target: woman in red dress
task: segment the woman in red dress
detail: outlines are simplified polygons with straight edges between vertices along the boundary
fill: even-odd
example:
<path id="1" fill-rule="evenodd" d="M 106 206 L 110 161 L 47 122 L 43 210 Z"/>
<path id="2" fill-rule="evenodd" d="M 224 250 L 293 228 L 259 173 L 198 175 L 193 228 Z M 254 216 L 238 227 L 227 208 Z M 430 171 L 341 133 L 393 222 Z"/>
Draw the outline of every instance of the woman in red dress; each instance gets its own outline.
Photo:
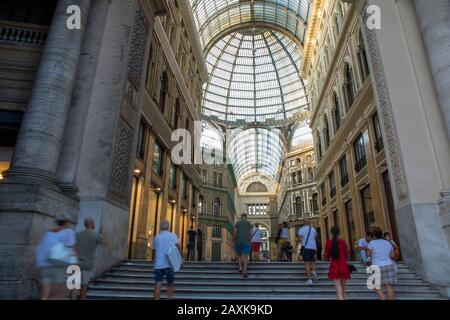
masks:
<path id="1" fill-rule="evenodd" d="M 350 271 L 348 265 L 347 260 L 349 256 L 349 251 L 347 245 L 344 241 L 340 239 L 339 234 L 340 232 L 338 227 L 333 227 L 331 230 L 332 235 L 332 239 L 328 240 L 326 244 L 325 253 L 325 259 L 330 259 L 330 266 L 328 274 L 328 278 L 334 281 L 338 300 L 346 300 L 346 283 L 350 278 Z"/>

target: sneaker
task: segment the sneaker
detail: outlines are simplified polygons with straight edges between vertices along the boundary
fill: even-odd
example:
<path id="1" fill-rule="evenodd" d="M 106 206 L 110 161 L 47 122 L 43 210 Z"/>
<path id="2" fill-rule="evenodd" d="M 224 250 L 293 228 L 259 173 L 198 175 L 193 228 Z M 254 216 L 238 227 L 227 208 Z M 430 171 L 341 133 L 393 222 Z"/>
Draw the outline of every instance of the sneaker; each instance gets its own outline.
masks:
<path id="1" fill-rule="evenodd" d="M 318 278 L 318 277 L 317 273 L 313 271 L 312 273 L 311 273 L 314 280 L 317 280 Z"/>
<path id="2" fill-rule="evenodd" d="M 313 285 L 313 280 L 312 279 L 308 279 L 306 282 L 306 285 L 311 286 Z"/>

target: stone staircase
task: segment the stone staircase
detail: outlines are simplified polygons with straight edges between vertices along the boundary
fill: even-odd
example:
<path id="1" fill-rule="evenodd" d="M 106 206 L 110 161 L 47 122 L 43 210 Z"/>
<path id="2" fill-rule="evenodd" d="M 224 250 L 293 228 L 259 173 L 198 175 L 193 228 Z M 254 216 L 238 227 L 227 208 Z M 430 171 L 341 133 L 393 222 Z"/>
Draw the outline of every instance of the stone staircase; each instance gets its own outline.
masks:
<path id="1" fill-rule="evenodd" d="M 318 281 L 312 286 L 307 286 L 305 273 L 303 264 L 282 262 L 266 263 L 251 263 L 248 272 L 249 278 L 243 278 L 237 271 L 236 265 L 232 263 L 208 262 L 192 262 L 184 264 L 183 270 L 176 274 L 175 293 L 175 299 L 207 299 L 222 300 L 226 299 L 241 300 L 323 300 L 336 299 L 334 287 L 331 281 L 327 280 L 328 262 L 321 262 L 317 264 Z M 151 261 L 127 260 L 112 269 L 89 285 L 88 299 L 149 299 L 153 298 L 154 274 Z M 395 288 L 397 300 L 423 300 L 440 299 L 439 293 L 432 288 L 404 264 L 400 263 L 398 267 L 398 284 Z M 365 284 L 368 276 L 365 272 L 365 268 L 354 263 L 358 270 L 352 274 L 352 278 L 348 283 L 347 291 L 349 299 L 367 300 L 377 298 L 374 292 L 370 291 Z M 162 292 L 162 298 L 166 298 L 165 283 Z"/>

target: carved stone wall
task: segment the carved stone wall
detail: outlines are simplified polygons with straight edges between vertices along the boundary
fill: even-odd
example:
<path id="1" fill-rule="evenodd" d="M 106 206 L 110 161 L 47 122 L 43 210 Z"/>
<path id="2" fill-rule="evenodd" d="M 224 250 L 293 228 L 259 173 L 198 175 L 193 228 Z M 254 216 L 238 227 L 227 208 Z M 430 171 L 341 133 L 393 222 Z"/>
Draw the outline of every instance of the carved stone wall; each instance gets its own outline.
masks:
<path id="1" fill-rule="evenodd" d="M 133 33 L 130 46 L 130 51 L 128 59 L 128 68 L 130 74 L 137 84 L 140 84 L 143 71 L 143 68 L 145 49 L 149 32 L 149 26 L 141 10 L 142 9 L 137 9 L 133 30 Z"/>
<path id="2" fill-rule="evenodd" d="M 397 196 L 399 200 L 405 199 L 408 194 L 404 170 L 401 157 L 399 144 L 396 132 L 395 125 L 391 111 L 392 106 L 387 89 L 383 67 L 380 58 L 380 53 L 376 37 L 376 31 L 368 28 L 366 22 L 368 17 L 367 12 L 367 1 L 361 7 L 360 16 L 364 27 L 362 29 L 367 42 L 368 54 L 368 58 L 370 62 L 371 70 L 371 74 L 373 78 L 374 89 L 378 104 L 383 127 L 388 149 L 392 175 Z"/>
<path id="3" fill-rule="evenodd" d="M 121 199 L 126 199 L 127 195 L 131 159 L 134 134 L 132 130 L 120 119 L 118 126 L 114 144 L 114 148 L 113 163 L 109 185 L 109 191 L 113 194 Z"/>

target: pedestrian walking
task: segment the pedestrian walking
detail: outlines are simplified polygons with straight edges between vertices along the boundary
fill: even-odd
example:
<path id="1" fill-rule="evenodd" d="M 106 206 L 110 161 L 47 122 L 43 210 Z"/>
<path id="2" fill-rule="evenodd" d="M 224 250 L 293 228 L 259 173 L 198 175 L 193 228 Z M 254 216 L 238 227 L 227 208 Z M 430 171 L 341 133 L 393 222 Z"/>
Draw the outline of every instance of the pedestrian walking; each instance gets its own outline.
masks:
<path id="1" fill-rule="evenodd" d="M 332 227 L 331 232 L 332 238 L 327 241 L 325 249 L 325 259 L 330 261 L 330 265 L 328 275 L 328 279 L 333 280 L 336 289 L 337 299 L 340 300 L 347 300 L 346 289 L 346 283 L 350 278 L 350 271 L 349 266 L 347 261 L 350 255 L 348 247 L 345 241 L 340 238 L 340 232 L 338 227 Z"/>
<path id="2" fill-rule="evenodd" d="M 81 231 L 76 234 L 77 249 L 79 262 L 79 266 L 81 270 L 81 290 L 76 289 L 72 290 L 72 300 L 77 300 L 79 292 L 80 299 L 83 300 L 86 298 L 88 285 L 94 276 L 93 271 L 94 273 L 95 260 L 98 248 L 101 243 L 102 239 L 101 235 L 95 231 L 95 221 L 89 217 L 84 220 L 85 230 Z"/>
<path id="3" fill-rule="evenodd" d="M 281 250 L 281 261 L 284 261 L 288 260 L 287 247 L 289 245 L 290 239 L 289 231 L 289 227 L 287 222 L 282 222 L 280 235 L 279 238 L 279 242 Z"/>
<path id="4" fill-rule="evenodd" d="M 368 244 L 372 241 L 373 237 L 373 235 L 371 231 L 367 231 L 365 237 L 360 239 L 357 244 L 358 255 L 361 263 L 362 264 L 365 266 L 367 266 L 367 252 Z"/>
<path id="5" fill-rule="evenodd" d="M 155 252 L 155 259 L 154 263 L 155 275 L 155 280 L 154 299 L 159 301 L 162 284 L 165 276 L 167 283 L 167 294 L 169 300 L 173 298 L 175 277 L 168 255 L 169 251 L 173 246 L 177 247 L 181 256 L 182 254 L 178 241 L 178 238 L 176 234 L 169 231 L 170 225 L 168 221 L 162 221 L 160 226 L 161 232 L 154 238 L 153 245 Z"/>
<path id="6" fill-rule="evenodd" d="M 187 261 L 195 261 L 195 251 L 196 245 L 195 247 L 196 241 L 197 233 L 194 229 L 194 226 L 191 226 L 190 230 L 188 232 L 188 237 L 187 256 Z"/>
<path id="7" fill-rule="evenodd" d="M 255 223 L 254 226 L 251 231 L 252 238 L 251 239 L 252 260 L 254 262 L 259 262 L 260 246 L 261 246 L 262 236 L 262 231 L 257 223 Z"/>
<path id="8" fill-rule="evenodd" d="M 241 220 L 236 223 L 234 235 L 234 240 L 237 257 L 238 267 L 239 267 L 239 271 L 244 277 L 248 277 L 247 272 L 248 260 L 251 249 L 251 230 L 252 226 L 247 220 L 247 216 L 245 213 L 241 215 Z"/>
<path id="9" fill-rule="evenodd" d="M 77 262 L 75 248 L 76 242 L 75 233 L 70 227 L 70 219 L 68 215 L 64 213 L 59 213 L 55 216 L 56 226 L 47 231 L 38 245 L 36 249 L 36 261 L 35 266 L 40 274 L 40 300 L 59 300 L 66 299 L 68 295 L 68 290 L 66 282 L 67 278 L 66 270 L 68 266 Z"/>
<path id="10" fill-rule="evenodd" d="M 389 241 L 382 239 L 383 233 L 380 228 L 377 227 L 373 229 L 374 239 L 369 244 L 367 249 L 368 255 L 368 261 L 372 266 L 376 266 L 380 268 L 380 283 L 381 287 L 377 288 L 375 286 L 375 290 L 380 300 L 385 300 L 385 295 L 383 291 L 383 286 L 386 290 L 387 300 L 394 300 L 394 285 L 397 283 L 396 270 L 393 259 L 395 259 L 395 249 Z"/>
<path id="11" fill-rule="evenodd" d="M 315 265 L 317 250 L 317 232 L 308 219 L 304 220 L 304 226 L 298 230 L 297 241 L 301 241 L 302 245 L 300 253 L 305 264 L 305 268 L 306 272 L 308 278 L 306 282 L 307 285 L 313 285 L 313 279 L 317 281 L 316 265 Z"/>

